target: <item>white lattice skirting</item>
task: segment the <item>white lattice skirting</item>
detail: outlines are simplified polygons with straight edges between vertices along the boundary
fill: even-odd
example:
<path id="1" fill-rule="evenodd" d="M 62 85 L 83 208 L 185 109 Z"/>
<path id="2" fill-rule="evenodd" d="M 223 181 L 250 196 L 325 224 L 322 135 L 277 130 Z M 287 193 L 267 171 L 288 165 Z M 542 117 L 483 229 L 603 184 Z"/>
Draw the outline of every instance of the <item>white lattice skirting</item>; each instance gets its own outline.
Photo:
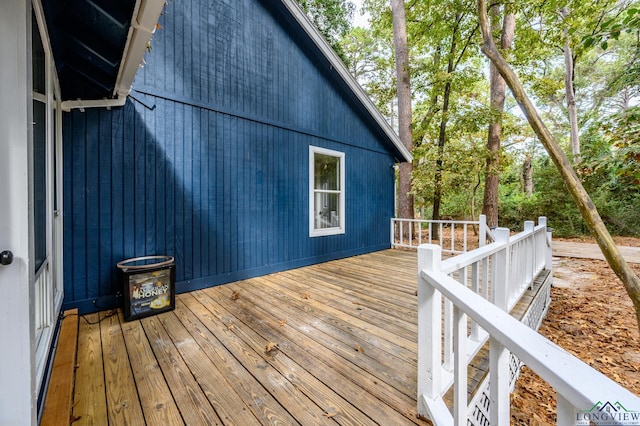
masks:
<path id="1" fill-rule="evenodd" d="M 535 330 L 538 330 L 548 310 L 551 300 L 550 290 L 552 282 L 552 276 L 550 272 L 544 279 L 535 281 L 533 291 L 536 291 L 533 301 L 520 321 Z M 469 405 L 468 426 L 490 426 L 489 413 L 490 406 L 489 387 L 490 373 L 480 386 L 481 391 L 476 392 Z M 519 375 L 522 364 L 512 353 L 510 356 L 510 386 L 512 391 Z"/>

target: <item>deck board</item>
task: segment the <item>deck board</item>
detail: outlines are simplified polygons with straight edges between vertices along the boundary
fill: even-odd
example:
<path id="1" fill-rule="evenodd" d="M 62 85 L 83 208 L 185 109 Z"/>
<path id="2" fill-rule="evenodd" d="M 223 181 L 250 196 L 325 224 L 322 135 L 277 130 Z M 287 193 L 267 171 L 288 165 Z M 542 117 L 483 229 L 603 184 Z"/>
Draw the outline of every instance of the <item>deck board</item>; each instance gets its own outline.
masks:
<path id="1" fill-rule="evenodd" d="M 274 274 L 178 295 L 174 311 L 126 323 L 121 315 L 101 316 L 102 322 L 92 325 L 83 320 L 80 329 L 74 415 L 81 418 L 77 424 L 192 424 L 293 424 L 424 425 L 426 421 L 416 418 L 417 336 L 416 252 L 389 250 Z M 480 359 L 469 368 L 470 389 L 480 380 L 484 361 Z M 268 342 L 277 343 L 277 348 L 267 353 Z M 85 317 L 93 322 L 97 315 Z"/>
<path id="2" fill-rule="evenodd" d="M 108 420 L 110 424 L 144 424 L 144 416 L 132 371 L 121 327 L 120 315 L 109 315 L 101 314 L 101 325 L 100 329 L 102 346 Z M 82 341 L 82 336 L 79 336 L 79 341 Z"/>
<path id="3" fill-rule="evenodd" d="M 220 371 L 216 365 L 198 343 L 174 311 L 161 316 L 161 321 L 177 349 L 205 394 L 210 403 L 223 422 L 233 419 L 236 424 L 244 424 L 249 425 L 260 424 L 249 407 L 250 401 L 245 402 L 237 392 L 235 380 L 228 381 L 224 371 Z"/>
<path id="4" fill-rule="evenodd" d="M 244 368 L 250 373 L 252 377 L 245 377 L 243 383 L 248 385 L 255 381 L 264 384 L 265 388 L 273 395 L 263 399 L 263 405 L 275 407 L 286 407 L 295 420 L 302 424 L 320 424 L 325 419 L 323 411 L 312 400 L 302 393 L 276 369 L 267 367 L 262 354 L 266 347 L 266 343 L 257 336 L 251 334 L 249 330 L 242 330 L 239 325 L 237 330 L 229 329 L 218 317 L 221 311 L 213 302 L 198 300 L 192 295 L 181 295 L 181 300 L 203 323 L 220 340 L 226 342 L 227 348 Z M 256 389 L 255 393 L 265 391 L 262 389 Z"/>
<path id="5" fill-rule="evenodd" d="M 150 344 L 139 321 L 122 323 L 122 330 L 138 393 L 145 420 L 150 424 L 177 425 L 183 424 L 182 418 L 173 398 Z"/>
<path id="6" fill-rule="evenodd" d="M 78 309 L 66 311 L 62 320 L 57 352 L 54 358 L 51 383 L 46 395 L 44 411 L 41 424 L 46 426 L 51 425 L 56 425 L 70 418 L 72 410 L 74 375 L 77 353 L 78 325 Z"/>
<path id="7" fill-rule="evenodd" d="M 178 350 L 173 343 L 169 335 L 158 317 L 149 317 L 141 320 L 147 337 L 170 390 L 186 425 L 197 425 L 204 424 L 219 425 L 223 424 L 204 392 L 197 382 Z"/>
<path id="8" fill-rule="evenodd" d="M 76 372 L 73 411 L 73 417 L 78 420 L 73 424 L 78 426 L 93 425 L 99 426 L 108 424 L 107 415 L 103 360 L 100 332 L 99 314 L 90 314 L 84 316 L 79 325 L 79 334 Z"/>

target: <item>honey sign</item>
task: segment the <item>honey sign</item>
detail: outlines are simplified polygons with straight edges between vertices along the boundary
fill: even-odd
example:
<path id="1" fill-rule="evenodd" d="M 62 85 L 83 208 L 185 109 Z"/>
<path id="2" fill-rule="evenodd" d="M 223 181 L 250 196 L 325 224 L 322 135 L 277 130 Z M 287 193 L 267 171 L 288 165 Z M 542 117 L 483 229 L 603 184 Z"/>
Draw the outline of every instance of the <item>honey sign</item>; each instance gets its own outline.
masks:
<path id="1" fill-rule="evenodd" d="M 136 319 L 173 309 L 175 304 L 174 283 L 175 279 L 174 264 L 158 266 L 154 264 L 146 264 L 144 268 L 138 267 L 130 268 L 132 266 L 121 268 L 124 277 L 125 291 L 125 319 Z"/>
<path id="2" fill-rule="evenodd" d="M 144 274 L 139 274 L 134 276 L 130 276 L 129 281 L 131 294 L 130 298 L 132 311 L 132 315 L 147 309 L 161 309 L 170 306 L 170 280 L 169 271 L 165 269 L 151 272 Z"/>

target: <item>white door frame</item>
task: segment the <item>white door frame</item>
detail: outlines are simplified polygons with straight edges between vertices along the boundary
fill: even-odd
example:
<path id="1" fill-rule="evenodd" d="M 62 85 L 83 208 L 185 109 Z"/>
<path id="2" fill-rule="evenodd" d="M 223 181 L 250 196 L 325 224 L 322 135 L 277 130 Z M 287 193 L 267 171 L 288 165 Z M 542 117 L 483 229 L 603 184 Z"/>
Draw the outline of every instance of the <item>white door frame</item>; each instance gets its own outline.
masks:
<path id="1" fill-rule="evenodd" d="M 52 51 L 48 35 L 43 11 L 39 0 L 33 0 L 33 8 L 45 54 L 45 93 L 38 94 L 34 92 L 33 97 L 42 100 L 46 108 L 45 145 L 45 181 L 46 203 L 45 212 L 46 255 L 44 264 L 35 273 L 33 281 L 35 304 L 34 308 L 36 349 L 36 381 L 38 393 L 43 380 L 46 364 L 54 336 L 54 331 L 63 300 L 62 261 L 62 174 L 61 170 L 62 160 L 62 111 L 60 105 L 60 92 L 55 70 Z"/>
<path id="2" fill-rule="evenodd" d="M 15 258 L 10 265 L 0 266 L 0 340 L 4 348 L 0 352 L 0 400 L 0 424 L 32 425 L 37 423 L 36 402 L 35 334 L 33 324 L 33 291 L 31 283 L 33 266 L 31 256 L 30 220 L 29 149 L 32 135 L 31 82 L 31 6 L 28 0 L 3 0 L 0 4 L 0 53 L 2 60 L 0 67 L 0 250 L 10 250 Z"/>
<path id="3" fill-rule="evenodd" d="M 9 250 L 13 253 L 13 263 L 0 266 L 0 372 L 0 424 L 37 425 L 37 400 L 46 360 L 53 337 L 55 321 L 62 302 L 62 232 L 61 117 L 59 89 L 46 31 L 43 42 L 46 51 L 47 87 L 46 93 L 47 141 L 47 232 L 47 266 L 51 290 L 51 305 L 44 330 L 36 331 L 36 317 L 42 318 L 42 309 L 36 309 L 36 279 L 42 280 L 42 272 L 36 274 L 34 270 L 33 175 L 33 127 L 31 59 L 32 4 L 30 0 L 1 0 L 0 5 L 0 120 L 0 251 Z M 44 22 L 41 5 L 35 0 L 33 8 L 41 27 Z M 58 212 L 53 212 L 54 181 L 58 184 Z M 53 155 L 57 155 L 57 171 L 53 167 Z"/>

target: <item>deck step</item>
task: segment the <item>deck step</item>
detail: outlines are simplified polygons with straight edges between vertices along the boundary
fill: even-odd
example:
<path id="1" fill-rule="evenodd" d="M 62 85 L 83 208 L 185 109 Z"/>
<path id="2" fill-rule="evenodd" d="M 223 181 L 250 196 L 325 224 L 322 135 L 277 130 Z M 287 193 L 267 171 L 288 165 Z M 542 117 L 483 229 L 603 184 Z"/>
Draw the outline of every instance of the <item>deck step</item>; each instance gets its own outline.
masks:
<path id="1" fill-rule="evenodd" d="M 71 420 L 74 381 L 78 336 L 79 317 L 77 308 L 64 312 L 50 379 L 50 383 L 47 393 L 41 422 L 41 426 L 52 426 L 70 424 Z"/>

